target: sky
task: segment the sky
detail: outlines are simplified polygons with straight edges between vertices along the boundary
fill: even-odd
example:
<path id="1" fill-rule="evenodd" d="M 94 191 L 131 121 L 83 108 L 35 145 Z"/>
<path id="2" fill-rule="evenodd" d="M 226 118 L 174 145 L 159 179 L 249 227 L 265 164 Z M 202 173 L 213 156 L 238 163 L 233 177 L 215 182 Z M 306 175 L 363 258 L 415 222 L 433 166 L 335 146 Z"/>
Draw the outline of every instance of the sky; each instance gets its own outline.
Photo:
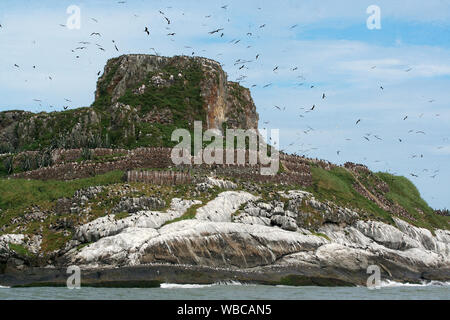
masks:
<path id="1" fill-rule="evenodd" d="M 246 1 L 225 0 L 177 1 L 173 0 L 155 1 L 132 0 L 52 1 L 0 0 L 0 111 L 18 109 L 36 112 L 62 110 L 64 106 L 74 108 L 91 105 L 99 72 L 109 58 L 131 53 L 159 54 L 164 56 L 185 55 L 203 56 L 220 62 L 231 81 L 237 81 L 250 89 L 260 117 L 260 128 L 280 129 L 280 148 L 285 151 L 342 164 L 348 161 L 365 164 L 372 170 L 406 176 L 417 186 L 421 194 L 433 208 L 450 208 L 450 125 L 450 0 L 408 1 L 382 0 L 332 0 L 316 1 L 312 0 Z M 366 9 L 373 4 L 379 8 L 380 28 L 368 28 L 367 21 L 372 14 Z M 73 24 L 71 5 L 79 8 L 80 28 L 70 28 Z M 218 33 L 208 34 L 215 29 L 224 29 Z M 151 35 L 143 32 L 147 26 Z M 101 36 L 90 34 L 97 31 Z"/>

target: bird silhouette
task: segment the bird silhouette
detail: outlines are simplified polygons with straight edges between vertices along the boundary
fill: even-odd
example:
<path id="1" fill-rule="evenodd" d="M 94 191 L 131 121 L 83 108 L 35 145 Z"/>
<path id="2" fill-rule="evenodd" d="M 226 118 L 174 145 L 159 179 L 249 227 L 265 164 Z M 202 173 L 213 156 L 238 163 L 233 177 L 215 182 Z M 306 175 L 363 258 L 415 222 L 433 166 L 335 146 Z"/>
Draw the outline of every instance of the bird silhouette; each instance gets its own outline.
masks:
<path id="1" fill-rule="evenodd" d="M 210 32 L 208 33 L 211 34 L 217 33 L 225 29 L 221 28 L 219 29 L 214 30 Z"/>

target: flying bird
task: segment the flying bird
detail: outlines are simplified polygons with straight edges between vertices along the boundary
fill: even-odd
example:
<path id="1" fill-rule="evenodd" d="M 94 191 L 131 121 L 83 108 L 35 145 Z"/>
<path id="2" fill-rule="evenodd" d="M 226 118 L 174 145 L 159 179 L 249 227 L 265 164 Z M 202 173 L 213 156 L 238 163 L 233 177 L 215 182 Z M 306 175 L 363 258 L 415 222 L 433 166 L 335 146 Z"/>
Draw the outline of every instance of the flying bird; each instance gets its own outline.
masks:
<path id="1" fill-rule="evenodd" d="M 101 36 L 101 34 L 97 32 L 93 32 L 92 34 L 91 32 L 91 36 L 96 35 L 97 36 Z"/>
<path id="2" fill-rule="evenodd" d="M 148 27 L 145 27 L 144 33 L 145 32 L 148 34 L 146 35 L 150 35 L 150 33 Z"/>
<path id="3" fill-rule="evenodd" d="M 357 126 L 361 121 L 361 119 L 358 119 L 356 123 Z"/>
<path id="4" fill-rule="evenodd" d="M 217 33 L 225 29 L 222 28 L 221 29 L 217 29 L 210 32 L 208 33 L 211 34 Z"/>

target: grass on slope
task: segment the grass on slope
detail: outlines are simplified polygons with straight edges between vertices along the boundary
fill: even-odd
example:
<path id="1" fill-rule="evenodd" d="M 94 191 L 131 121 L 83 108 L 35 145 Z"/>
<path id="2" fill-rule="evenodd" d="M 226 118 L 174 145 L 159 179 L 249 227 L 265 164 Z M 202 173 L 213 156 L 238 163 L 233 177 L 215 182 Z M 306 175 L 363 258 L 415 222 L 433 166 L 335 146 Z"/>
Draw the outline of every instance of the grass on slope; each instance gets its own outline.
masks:
<path id="1" fill-rule="evenodd" d="M 418 220 L 414 223 L 417 225 L 425 228 L 436 227 L 444 229 L 449 229 L 450 218 L 435 214 L 433 209 L 422 199 L 418 190 L 412 182 L 406 178 L 401 176 L 396 176 L 386 173 L 376 173 L 377 176 L 389 185 L 390 191 L 384 196 L 389 200 L 397 203 L 407 210 L 410 215 Z M 415 222 L 411 221 L 409 222 L 413 223 Z"/>
<path id="2" fill-rule="evenodd" d="M 44 210 L 52 207 L 57 199 L 74 197 L 75 191 L 93 186 L 114 184 L 120 183 L 124 172 L 118 171 L 114 171 L 109 173 L 89 178 L 69 181 L 47 181 L 16 179 L 0 179 L 0 210 L 0 226 L 6 226 L 4 233 L 19 232 L 31 236 L 40 233 L 42 234 L 42 253 L 50 252 L 62 248 L 72 237 L 72 233 L 66 234 L 56 230 L 52 230 L 51 225 L 59 219 L 59 216 L 50 215 L 43 221 L 32 221 L 26 224 L 19 225 L 15 223 L 10 223 L 16 218 L 21 218 L 30 206 L 37 206 Z M 64 218 L 68 221 L 75 221 L 80 218 L 80 215 L 67 213 Z M 33 258 L 31 254 L 25 254 L 23 249 L 19 246 L 16 246 L 11 249 L 26 257 Z M 20 231 L 14 232 L 16 227 L 21 227 Z"/>
<path id="3" fill-rule="evenodd" d="M 352 174 L 344 168 L 338 167 L 328 171 L 316 166 L 311 166 L 311 171 L 313 179 L 313 185 L 307 189 L 314 194 L 321 201 L 328 200 L 332 201 L 339 205 L 352 208 L 357 211 L 367 213 L 369 218 L 383 221 L 387 223 L 393 223 L 392 214 L 382 209 L 374 202 L 367 199 L 358 193 L 353 187 L 356 181 Z M 376 173 L 377 176 L 389 185 L 391 191 L 384 195 L 389 200 L 398 204 L 408 211 L 408 213 L 416 219 L 415 221 L 407 221 L 414 225 L 432 230 L 433 228 L 449 229 L 449 218 L 440 216 L 434 213 L 434 212 L 421 197 L 416 187 L 407 178 L 393 176 L 387 173 Z M 421 210 L 423 214 L 418 211 Z M 405 218 L 399 217 L 405 220 Z"/>
<path id="4" fill-rule="evenodd" d="M 311 166 L 311 172 L 313 180 L 313 184 L 308 191 L 312 192 L 315 196 L 317 198 L 322 201 L 327 200 L 331 201 L 339 205 L 355 209 L 368 213 L 370 218 L 377 218 L 388 223 L 393 223 L 391 214 L 379 208 L 377 204 L 367 199 L 358 193 L 353 187 L 356 182 L 353 176 L 344 168 L 337 167 L 328 171 L 316 166 Z"/>
<path id="5" fill-rule="evenodd" d="M 67 197 L 72 197 L 77 190 L 86 188 L 91 186 L 106 185 L 120 182 L 123 175 L 123 171 L 114 171 L 104 174 L 89 178 L 66 181 L 45 181 L 37 180 L 15 179 L 0 179 L 0 209 L 4 210 L 24 208 L 31 205 L 35 205 L 41 202 L 50 201 L 54 201 L 60 198 Z"/>

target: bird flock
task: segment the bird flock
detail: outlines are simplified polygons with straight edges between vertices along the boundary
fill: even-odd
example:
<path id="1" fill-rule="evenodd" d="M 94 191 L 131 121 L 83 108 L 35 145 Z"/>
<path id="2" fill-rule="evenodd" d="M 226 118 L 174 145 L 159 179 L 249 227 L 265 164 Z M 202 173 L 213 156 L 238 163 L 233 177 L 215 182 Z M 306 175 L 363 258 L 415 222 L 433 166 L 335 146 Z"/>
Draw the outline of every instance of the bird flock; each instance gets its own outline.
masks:
<path id="1" fill-rule="evenodd" d="M 234 31 L 234 38 L 228 38 L 227 30 L 232 28 L 231 19 L 214 19 L 219 15 L 226 16 L 230 6 L 226 4 L 217 7 L 217 12 L 205 15 L 202 22 L 202 27 L 208 27 L 217 21 L 227 21 L 222 25 L 217 25 L 210 28 L 204 35 L 215 41 L 232 46 L 242 46 L 249 51 L 249 59 L 240 58 L 235 60 L 232 66 L 226 66 L 236 74 L 236 82 L 248 82 L 248 87 L 253 88 L 270 89 L 275 83 L 270 82 L 260 85 L 249 83 L 249 75 L 245 72 L 258 68 L 258 64 L 264 60 L 264 52 L 255 51 L 252 44 L 252 38 L 261 39 L 264 35 L 265 30 L 269 28 L 269 22 L 249 26 L 249 30 L 242 30 L 242 34 L 239 38 Z M 317 102 L 309 106 L 300 106 L 298 110 L 299 120 L 305 120 L 311 114 L 326 110 L 324 106 L 326 100 L 333 99 L 333 95 L 330 95 L 316 83 L 308 83 L 301 66 L 295 65 L 286 67 L 279 65 L 272 65 L 271 72 L 275 75 L 281 72 L 291 72 L 296 80 L 295 87 L 302 87 L 317 93 Z M 164 25 L 164 33 L 169 41 L 176 42 L 178 33 L 183 32 L 182 28 L 175 30 L 176 21 L 171 17 L 172 6 L 158 10 L 159 19 L 142 24 L 141 29 L 143 40 L 147 39 L 151 40 L 155 34 L 160 33 L 160 27 Z M 106 39 L 102 33 L 93 29 L 89 34 L 89 38 L 77 42 L 70 51 L 76 59 L 81 59 L 82 53 L 92 49 L 104 52 L 111 50 L 117 53 L 121 52 L 120 44 L 114 39 Z M 370 132 L 361 136 L 362 142 L 369 143 L 376 141 L 395 140 L 398 144 L 402 144 L 413 135 L 426 135 L 425 130 L 415 129 L 410 129 L 405 136 L 381 138 L 382 134 Z M 304 154 L 316 150 L 312 145 L 298 144 L 301 139 L 301 136 L 287 146 L 299 146 L 299 152 Z M 190 56 L 206 54 L 206 50 L 194 49 L 191 45 L 183 44 L 183 49 L 188 51 Z M 356 115 L 352 123 L 347 123 L 363 129 L 368 119 Z M 427 168 L 421 174 L 426 174 L 431 178 L 436 178 L 440 171 Z M 280 113 L 290 111 L 284 106 L 274 105 L 273 110 Z M 406 114 L 398 120 L 406 123 L 414 118 L 413 115 Z M 383 84 L 378 85 L 379 94 L 382 94 L 390 89 Z M 308 125 L 300 134 L 309 134 L 316 131 Z M 96 25 L 103 23 L 96 17 L 89 17 L 90 21 Z M 299 24 L 286 26 L 286 30 L 293 31 L 299 28 Z M 410 159 L 424 159 L 424 154 L 412 154 Z M 65 98 L 63 109 L 67 110 L 71 107 L 66 103 L 71 103 L 71 99 Z M 156 55 L 160 55 L 157 48 L 151 47 L 148 52 Z M 410 176 L 416 178 L 420 176 L 418 172 L 411 172 Z M 408 66 L 403 72 L 409 73 L 415 69 Z M 42 100 L 34 97 L 33 101 L 38 103 L 42 107 Z M 374 65 L 368 69 L 368 72 L 374 71 L 378 67 Z M 18 70 L 23 68 L 16 63 L 12 66 Z M 117 5 L 126 5 L 127 1 L 118 1 Z M 336 150 L 337 156 L 342 156 L 343 150 Z M 436 99 L 427 99 L 428 104 L 433 104 Z M 270 121 L 263 121 L 264 126 L 269 126 Z M 0 31 L 7 26 L 0 23 Z M 139 19 L 139 14 L 134 14 L 132 18 Z M 48 80 L 53 81 L 53 75 L 48 75 Z M 33 65 L 32 67 L 35 71 L 39 66 Z M 102 71 L 98 71 L 96 76 L 100 76 Z M 348 136 L 345 141 L 353 141 Z M 254 11 L 263 10 L 260 6 Z M 60 24 L 61 27 L 66 28 L 66 24 Z M 417 119 L 423 118 L 422 113 Z M 216 55 L 223 56 L 223 52 Z M 186 12 L 182 12 L 183 17 Z M 436 117 L 441 116 L 436 113 Z"/>

